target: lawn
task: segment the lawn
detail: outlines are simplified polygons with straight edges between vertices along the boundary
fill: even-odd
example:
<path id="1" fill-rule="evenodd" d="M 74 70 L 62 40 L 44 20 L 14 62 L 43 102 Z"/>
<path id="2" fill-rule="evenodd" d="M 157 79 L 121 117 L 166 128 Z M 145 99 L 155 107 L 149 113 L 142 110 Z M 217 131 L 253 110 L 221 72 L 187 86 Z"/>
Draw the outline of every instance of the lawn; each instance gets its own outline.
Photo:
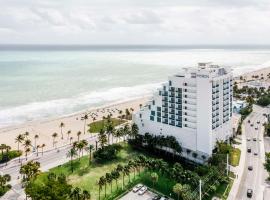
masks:
<path id="1" fill-rule="evenodd" d="M 91 194 L 91 199 L 98 199 L 98 193 L 99 189 L 97 183 L 100 177 L 105 175 L 107 172 L 111 172 L 118 164 L 125 164 L 131 159 L 141 154 L 133 150 L 132 150 L 130 146 L 126 144 L 122 144 L 123 148 L 119 153 L 116 160 L 111 161 L 101 164 L 94 162 L 89 167 L 88 162 L 88 156 L 85 156 L 79 160 L 74 161 L 74 171 L 72 174 L 69 162 L 61 166 L 55 167 L 49 171 L 57 174 L 61 174 L 61 173 L 66 175 L 69 183 L 73 185 L 73 187 L 79 187 L 82 189 L 88 190 Z M 38 181 L 42 182 L 42 181 L 46 174 L 42 174 L 38 177 Z M 118 185 L 120 188 L 122 184 L 122 178 L 119 178 Z M 115 191 L 116 187 L 115 181 L 113 181 L 112 189 Z M 110 187 L 111 186 L 107 185 L 107 195 L 110 191 Z M 101 193 L 102 200 L 104 197 L 104 189 Z M 128 175 L 125 178 L 125 183 L 128 183 Z M 130 175 L 130 177 L 133 177 L 133 171 Z M 121 192 L 119 190 L 119 195 Z"/>
<path id="2" fill-rule="evenodd" d="M 234 167 L 239 165 L 239 164 L 241 153 L 240 149 L 236 148 L 232 148 L 230 151 L 230 160 L 229 158 L 230 165 L 234 166 Z"/>
<path id="3" fill-rule="evenodd" d="M 87 125 L 91 128 L 89 129 L 91 133 L 99 133 L 102 128 L 104 129 L 108 123 L 108 120 L 107 119 L 103 119 L 103 120 L 96 121 L 89 124 Z M 127 121 L 124 120 L 121 120 L 116 118 L 111 118 L 111 120 L 113 127 L 117 126 Z"/>

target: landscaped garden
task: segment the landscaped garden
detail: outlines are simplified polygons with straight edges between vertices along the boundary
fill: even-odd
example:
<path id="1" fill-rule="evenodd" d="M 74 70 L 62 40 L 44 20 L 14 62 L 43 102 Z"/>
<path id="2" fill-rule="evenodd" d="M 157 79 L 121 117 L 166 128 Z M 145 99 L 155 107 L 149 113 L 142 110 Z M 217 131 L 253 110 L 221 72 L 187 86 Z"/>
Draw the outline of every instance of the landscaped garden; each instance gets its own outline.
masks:
<path id="1" fill-rule="evenodd" d="M 21 172 L 24 176 L 24 181 L 26 188 L 26 192 L 33 200 L 38 199 L 43 195 L 56 200 L 74 199 L 78 200 L 95 199 L 115 199 L 133 187 L 136 183 L 142 183 L 151 188 L 166 195 L 177 199 L 179 198 L 192 200 L 198 198 L 199 192 L 199 180 L 203 182 L 202 193 L 203 199 L 209 199 L 214 195 L 224 196 L 227 186 L 231 183 L 225 173 L 225 161 L 224 156 L 229 147 L 222 143 L 218 144 L 218 150 L 209 161 L 208 165 L 200 165 L 188 162 L 184 162 L 181 156 L 182 149 L 180 145 L 173 136 L 161 137 L 153 136 L 148 133 L 143 136 L 137 135 L 138 131 L 137 126 L 133 124 L 131 127 L 127 124 L 117 130 L 114 130 L 112 119 L 108 118 L 108 125 L 102 125 L 98 137 L 98 148 L 96 151 L 93 145 L 88 145 L 87 141 L 81 140 L 74 142 L 70 150 L 67 155 L 70 159 L 66 164 L 56 167 L 45 173 L 39 173 L 38 167 L 40 163 L 32 163 L 23 166 Z M 123 142 L 116 144 L 112 144 L 113 134 L 118 142 L 120 138 L 128 139 L 129 143 Z M 83 156 L 84 150 L 88 152 L 88 156 Z"/>

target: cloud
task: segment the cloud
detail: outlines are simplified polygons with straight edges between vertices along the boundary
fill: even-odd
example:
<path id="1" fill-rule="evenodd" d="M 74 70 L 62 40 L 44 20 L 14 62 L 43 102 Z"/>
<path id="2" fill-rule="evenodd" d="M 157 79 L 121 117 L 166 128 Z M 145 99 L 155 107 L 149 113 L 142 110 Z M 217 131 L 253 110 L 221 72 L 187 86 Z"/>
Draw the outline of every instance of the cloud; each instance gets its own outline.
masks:
<path id="1" fill-rule="evenodd" d="M 248 44 L 253 43 L 270 43 L 270 38 L 267 33 L 270 31 L 270 25 L 268 22 L 270 15 L 269 11 L 270 6 L 270 2 L 266 0 L 218 0 L 220 1 L 206 0 L 196 1 L 172 0 L 168 1 L 160 0 L 93 0 L 89 1 L 83 0 L 14 0 L 6 1 L 0 0 L 1 5 L 0 22 L 0 43 L 52 43 L 108 44 L 128 44 L 132 43 L 139 44 L 144 44 L 151 43 L 158 44 L 162 43 L 167 44 L 201 44 L 244 43 Z M 40 37 L 33 37 L 36 35 Z"/>

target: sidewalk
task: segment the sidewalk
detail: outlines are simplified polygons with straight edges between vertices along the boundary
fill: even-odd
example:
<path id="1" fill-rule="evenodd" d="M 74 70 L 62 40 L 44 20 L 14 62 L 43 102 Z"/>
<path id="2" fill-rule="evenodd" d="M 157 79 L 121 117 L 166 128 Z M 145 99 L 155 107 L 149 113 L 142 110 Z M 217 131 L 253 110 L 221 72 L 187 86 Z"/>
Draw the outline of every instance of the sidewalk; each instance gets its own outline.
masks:
<path id="1" fill-rule="evenodd" d="M 237 193 L 239 189 L 239 187 L 244 170 L 245 161 L 246 157 L 246 140 L 245 129 L 244 125 L 246 122 L 246 120 L 244 120 L 242 126 L 241 145 L 240 149 L 241 151 L 241 155 L 239 165 L 236 167 L 235 167 L 233 171 L 235 172 L 236 178 L 234 180 L 231 190 L 227 199 L 228 200 L 235 200 L 236 198 Z"/>

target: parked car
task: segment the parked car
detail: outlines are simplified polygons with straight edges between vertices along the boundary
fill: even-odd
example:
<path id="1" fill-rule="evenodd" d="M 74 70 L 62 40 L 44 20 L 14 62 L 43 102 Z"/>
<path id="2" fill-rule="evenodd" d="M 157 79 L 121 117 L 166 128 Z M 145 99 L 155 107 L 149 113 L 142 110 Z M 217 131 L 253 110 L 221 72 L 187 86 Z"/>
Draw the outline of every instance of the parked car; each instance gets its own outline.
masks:
<path id="1" fill-rule="evenodd" d="M 161 198 L 161 196 L 157 195 L 153 197 L 152 200 L 160 200 Z"/>
<path id="2" fill-rule="evenodd" d="M 254 125 L 254 124 L 250 124 L 252 128 Z"/>
<path id="3" fill-rule="evenodd" d="M 257 139 L 255 138 L 253 138 L 253 141 L 257 141 Z"/>
<path id="4" fill-rule="evenodd" d="M 257 121 L 257 124 L 260 124 L 260 121 Z"/>
<path id="5" fill-rule="evenodd" d="M 258 130 L 258 127 L 255 127 L 255 130 Z"/>
<path id="6" fill-rule="evenodd" d="M 136 193 L 137 192 L 144 186 L 142 184 L 138 184 L 131 190 Z"/>
<path id="7" fill-rule="evenodd" d="M 167 200 L 169 199 L 165 196 L 164 196 L 159 199 L 161 200 Z"/>
<path id="8" fill-rule="evenodd" d="M 253 170 L 253 167 L 252 166 L 248 166 L 248 170 L 251 171 Z"/>
<path id="9" fill-rule="evenodd" d="M 251 148 L 248 148 L 247 151 L 249 153 L 251 153 Z"/>
<path id="10" fill-rule="evenodd" d="M 254 152 L 254 155 L 257 156 L 259 154 L 256 152 Z"/>
<path id="11" fill-rule="evenodd" d="M 253 190 L 252 189 L 248 189 L 247 192 L 247 197 L 251 198 L 253 193 Z"/>
<path id="12" fill-rule="evenodd" d="M 141 187 L 141 188 L 138 193 L 139 195 L 143 195 L 147 190 L 147 188 L 148 187 L 145 186 Z"/>
<path id="13" fill-rule="evenodd" d="M 250 120 L 248 120 L 248 123 L 250 123 Z"/>
<path id="14" fill-rule="evenodd" d="M 247 137 L 247 141 L 250 141 L 252 139 L 248 138 Z"/>

